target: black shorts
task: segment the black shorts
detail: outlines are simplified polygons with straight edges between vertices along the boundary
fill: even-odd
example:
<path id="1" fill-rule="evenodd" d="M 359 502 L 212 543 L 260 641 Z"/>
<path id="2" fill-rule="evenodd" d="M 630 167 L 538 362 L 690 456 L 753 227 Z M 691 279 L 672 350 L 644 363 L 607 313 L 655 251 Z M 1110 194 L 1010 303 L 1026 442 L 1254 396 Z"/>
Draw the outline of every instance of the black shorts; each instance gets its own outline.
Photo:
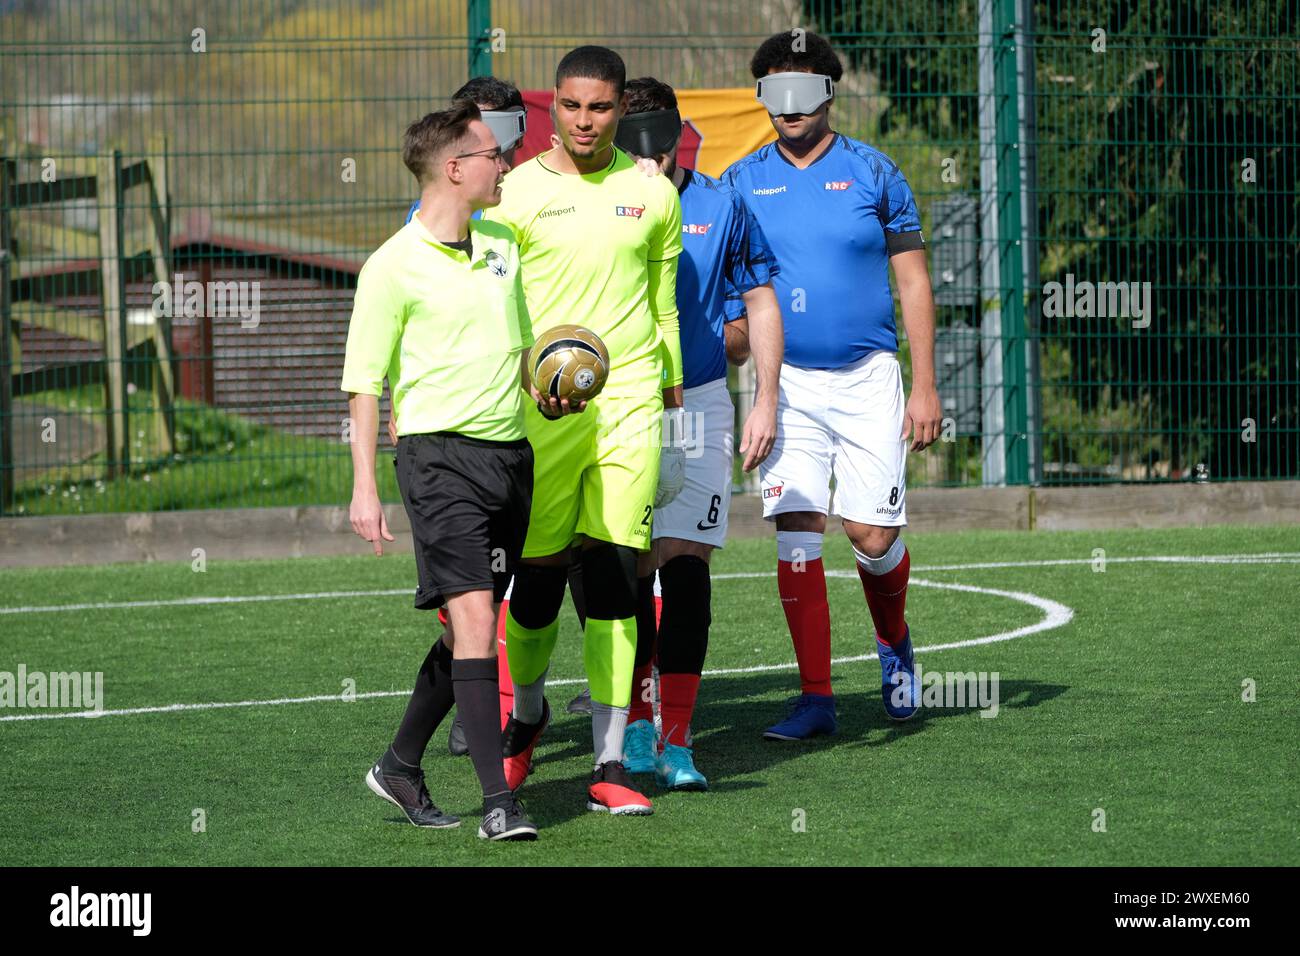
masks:
<path id="1" fill-rule="evenodd" d="M 415 608 L 432 610 L 442 606 L 448 596 L 468 591 L 492 589 L 495 601 L 502 601 L 518 563 L 527 533 L 533 486 L 533 450 L 525 438 L 510 442 L 485 441 L 449 432 L 400 436 L 394 461 L 397 481 L 411 524 L 418 574 Z"/>

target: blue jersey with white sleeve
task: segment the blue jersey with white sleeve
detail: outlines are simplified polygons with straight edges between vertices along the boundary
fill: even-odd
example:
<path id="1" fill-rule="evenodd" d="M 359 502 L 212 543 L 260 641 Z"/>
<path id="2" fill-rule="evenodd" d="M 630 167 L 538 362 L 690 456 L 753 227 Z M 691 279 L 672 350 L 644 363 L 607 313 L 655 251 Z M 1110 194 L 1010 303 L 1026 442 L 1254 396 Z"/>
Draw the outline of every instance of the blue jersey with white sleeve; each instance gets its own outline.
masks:
<path id="1" fill-rule="evenodd" d="M 682 210 L 682 254 L 678 260 L 676 291 L 685 389 L 696 387 L 726 377 L 724 324 L 745 316 L 743 294 L 772 280 L 780 271 L 762 230 L 735 190 L 718 180 L 694 170 L 683 168 L 684 179 L 679 191 Z"/>
<path id="2" fill-rule="evenodd" d="M 418 199 L 412 203 L 404 220 L 404 224 L 409 223 L 420 209 L 420 200 Z M 482 220 L 482 210 L 474 210 L 471 215 L 471 219 L 478 220 Z"/>
<path id="3" fill-rule="evenodd" d="M 919 217 L 912 191 L 901 171 L 885 154 L 861 142 L 837 133 L 825 151 L 805 169 L 796 168 L 772 142 L 737 162 L 723 174 L 723 181 L 734 187 L 755 216 L 782 268 L 773 283 L 784 319 L 786 362 L 800 367 L 827 369 L 844 368 L 875 350 L 897 351 L 898 343 L 888 269 L 890 255 L 924 248 Z"/>

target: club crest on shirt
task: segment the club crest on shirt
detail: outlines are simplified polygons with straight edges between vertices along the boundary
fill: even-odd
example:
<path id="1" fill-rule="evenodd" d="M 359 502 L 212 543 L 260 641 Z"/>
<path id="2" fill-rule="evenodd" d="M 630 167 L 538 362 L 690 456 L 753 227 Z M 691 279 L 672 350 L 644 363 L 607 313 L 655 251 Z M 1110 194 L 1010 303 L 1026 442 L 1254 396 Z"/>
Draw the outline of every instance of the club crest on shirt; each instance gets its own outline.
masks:
<path id="1" fill-rule="evenodd" d="M 825 190 L 832 191 L 846 191 L 852 184 L 854 180 L 849 180 L 845 181 L 829 181 L 825 182 Z"/>
<path id="2" fill-rule="evenodd" d="M 508 269 L 508 265 L 504 257 L 494 250 L 490 250 L 485 254 L 484 261 L 489 271 L 494 275 L 500 277 L 506 276 Z"/>
<path id="3" fill-rule="evenodd" d="M 622 217 L 630 217 L 639 219 L 643 214 L 645 207 L 639 207 L 619 205 L 615 207 L 616 215 Z"/>

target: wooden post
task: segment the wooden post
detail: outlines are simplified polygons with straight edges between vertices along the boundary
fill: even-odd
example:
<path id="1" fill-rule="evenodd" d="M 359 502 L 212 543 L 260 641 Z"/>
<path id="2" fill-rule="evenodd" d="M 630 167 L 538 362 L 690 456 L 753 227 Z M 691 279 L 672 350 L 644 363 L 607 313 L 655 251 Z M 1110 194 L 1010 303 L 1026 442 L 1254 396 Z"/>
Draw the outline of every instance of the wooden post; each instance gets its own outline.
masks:
<path id="1" fill-rule="evenodd" d="M 149 172 L 148 185 L 149 189 L 150 245 L 155 281 L 171 282 L 169 219 L 166 159 L 166 139 L 161 133 L 151 137 L 147 160 Z M 157 370 L 155 394 L 159 445 L 163 453 L 169 456 L 175 451 L 174 409 L 175 389 L 171 342 L 171 319 L 164 315 L 155 315 L 152 329 L 157 359 Z"/>
<path id="2" fill-rule="evenodd" d="M 123 307 L 123 277 L 121 269 L 121 199 L 118 174 L 120 157 L 117 151 L 98 155 L 96 180 L 100 253 L 101 300 L 105 326 L 104 342 L 106 402 L 108 425 L 108 477 L 130 472 L 129 416 L 127 408 L 125 326 Z"/>

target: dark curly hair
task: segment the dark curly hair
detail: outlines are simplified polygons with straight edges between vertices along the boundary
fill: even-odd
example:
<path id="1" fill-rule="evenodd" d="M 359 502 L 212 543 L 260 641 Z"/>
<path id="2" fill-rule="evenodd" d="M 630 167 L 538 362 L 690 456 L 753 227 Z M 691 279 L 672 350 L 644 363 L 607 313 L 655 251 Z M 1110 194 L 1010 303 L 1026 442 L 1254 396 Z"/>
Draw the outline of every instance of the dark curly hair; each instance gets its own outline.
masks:
<path id="1" fill-rule="evenodd" d="M 750 63 L 751 75 L 758 80 L 773 71 L 780 72 L 804 71 L 827 76 L 838 83 L 843 73 L 843 67 L 839 57 L 828 42 L 818 34 L 806 32 L 799 37 L 791 30 L 773 35 L 763 42 L 755 53 Z M 798 51 L 794 49 L 798 38 L 803 49 Z"/>
<path id="2" fill-rule="evenodd" d="M 467 99 L 479 104 L 485 109 L 492 111 L 500 111 L 512 108 L 523 109 L 525 105 L 519 90 L 514 84 L 491 76 L 479 76 L 471 79 L 452 95 L 452 100 Z"/>

